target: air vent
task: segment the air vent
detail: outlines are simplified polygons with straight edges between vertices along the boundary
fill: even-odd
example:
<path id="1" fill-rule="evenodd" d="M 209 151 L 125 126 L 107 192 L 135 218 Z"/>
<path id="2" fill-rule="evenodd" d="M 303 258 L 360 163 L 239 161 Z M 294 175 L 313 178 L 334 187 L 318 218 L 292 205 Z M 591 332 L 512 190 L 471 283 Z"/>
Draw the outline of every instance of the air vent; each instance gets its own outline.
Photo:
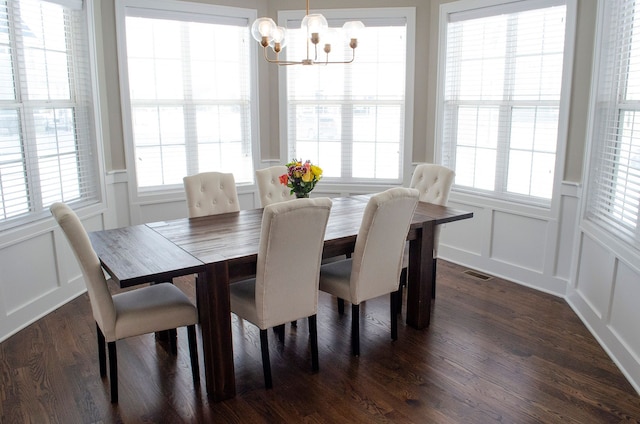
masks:
<path id="1" fill-rule="evenodd" d="M 464 273 L 478 279 L 485 281 L 490 280 L 492 277 L 481 273 L 476 271 L 470 270 L 465 270 Z"/>

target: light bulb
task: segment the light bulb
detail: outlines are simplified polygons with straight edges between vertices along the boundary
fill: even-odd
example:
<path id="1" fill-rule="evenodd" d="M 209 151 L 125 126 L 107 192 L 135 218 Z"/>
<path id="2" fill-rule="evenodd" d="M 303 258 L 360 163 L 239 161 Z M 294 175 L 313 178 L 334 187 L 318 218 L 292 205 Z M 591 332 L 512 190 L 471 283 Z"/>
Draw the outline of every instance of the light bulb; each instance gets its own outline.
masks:
<path id="1" fill-rule="evenodd" d="M 343 24 L 343 29 L 347 38 L 350 39 L 357 39 L 361 31 L 366 26 L 360 21 L 350 21 Z"/>
<path id="2" fill-rule="evenodd" d="M 269 44 L 274 50 L 274 51 L 278 52 L 287 45 L 287 41 L 287 37 L 286 39 L 287 32 L 285 28 L 278 25 L 271 33 L 272 39 Z"/>
<path id="3" fill-rule="evenodd" d="M 324 32 L 328 27 L 328 23 L 325 17 L 321 14 L 311 14 L 304 17 L 301 24 L 301 29 L 305 30 L 307 35 L 316 34 L 320 34 Z"/>
<path id="4" fill-rule="evenodd" d="M 275 23 L 272 19 L 267 17 L 263 17 L 255 20 L 251 28 L 251 32 L 254 39 L 259 42 L 262 42 L 264 37 L 266 37 L 268 42 L 272 40 L 272 34 L 276 27 Z"/>

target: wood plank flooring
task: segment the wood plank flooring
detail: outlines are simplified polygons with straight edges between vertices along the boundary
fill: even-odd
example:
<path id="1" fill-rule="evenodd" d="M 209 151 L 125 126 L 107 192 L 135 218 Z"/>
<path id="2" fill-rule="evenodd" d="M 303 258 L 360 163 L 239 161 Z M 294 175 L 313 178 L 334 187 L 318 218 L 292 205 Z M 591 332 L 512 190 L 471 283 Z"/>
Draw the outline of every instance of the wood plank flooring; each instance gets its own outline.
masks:
<path id="1" fill-rule="evenodd" d="M 438 292 L 433 307 L 430 329 L 417 331 L 400 322 L 397 342 L 390 341 L 388 296 L 361 305 L 361 357 L 350 357 L 350 307 L 339 317 L 335 299 L 321 293 L 318 320 L 320 372 L 312 375 L 307 322 L 299 320 L 297 328 L 286 327 L 284 347 L 269 331 L 274 390 L 264 390 L 258 331 L 253 325 L 233 317 L 234 355 L 238 397 L 217 404 L 208 400 L 203 386 L 193 389 L 185 328 L 178 331 L 179 353 L 173 357 L 150 335 L 118 341 L 120 403 L 113 406 L 109 400 L 108 380 L 99 377 L 95 329 L 87 296 L 82 295 L 0 344 L 0 423 L 340 423 L 640 423 L 640 397 L 563 300 L 496 278 L 485 281 L 463 273 L 466 268 L 440 260 L 438 266 Z M 182 278 L 175 283 L 194 298 L 193 278 Z"/>

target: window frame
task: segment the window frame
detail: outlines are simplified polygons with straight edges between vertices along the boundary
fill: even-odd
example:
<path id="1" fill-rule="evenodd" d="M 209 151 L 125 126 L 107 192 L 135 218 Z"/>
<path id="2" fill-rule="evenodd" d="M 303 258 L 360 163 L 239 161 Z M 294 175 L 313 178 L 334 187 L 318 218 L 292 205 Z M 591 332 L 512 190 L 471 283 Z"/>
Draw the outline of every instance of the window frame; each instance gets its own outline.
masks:
<path id="1" fill-rule="evenodd" d="M 32 149 L 24 147 L 36 142 L 29 136 L 35 132 L 33 116 L 24 116 L 22 109 L 31 109 L 44 108 L 49 109 L 78 108 L 81 113 L 75 113 L 76 129 L 80 128 L 86 131 L 86 142 L 75 148 L 76 161 L 86 169 L 79 171 L 80 197 L 72 200 L 60 198 L 74 209 L 85 208 L 102 209 L 106 197 L 104 179 L 104 163 L 99 90 L 95 39 L 96 35 L 95 22 L 95 0 L 43 0 L 47 3 L 56 4 L 65 7 L 74 7 L 81 5 L 80 13 L 85 33 L 81 35 L 87 37 L 85 46 L 87 55 L 79 61 L 74 58 L 71 67 L 86 66 L 87 85 L 83 88 L 86 92 L 86 98 L 76 99 L 78 84 L 70 84 L 70 99 L 49 101 L 41 100 L 27 100 L 29 106 L 25 106 L 25 101 L 18 98 L 5 104 L 13 104 L 21 116 L 18 124 L 23 151 Z M 26 180 L 28 195 L 29 211 L 18 216 L 0 220 L 0 231 L 26 229 L 30 225 L 51 216 L 47 205 L 42 205 L 43 193 L 40 186 L 32 190 L 33 181 L 29 182 L 38 172 L 34 174 L 28 168 L 36 166 L 37 159 L 26 157 L 22 160 L 26 171 Z M 75 144 L 82 137 L 75 131 Z M 17 68 L 14 63 L 14 72 L 23 72 L 22 68 Z M 89 190 L 83 190 L 81 185 L 90 186 Z M 15 46 L 14 39 L 11 44 Z M 15 90 L 20 91 L 19 87 Z"/>
<path id="2" fill-rule="evenodd" d="M 606 43 L 611 41 L 608 36 L 620 37 L 620 29 L 616 30 L 615 34 L 611 34 L 612 21 L 607 8 L 611 6 L 608 2 L 599 1 L 597 11 L 592 80 L 587 132 L 586 137 L 585 162 L 583 170 L 583 179 L 585 187 L 581 210 L 581 225 L 583 230 L 594 235 L 623 256 L 628 257 L 631 262 L 636 261 L 640 251 L 640 205 L 635 218 L 635 229 L 620 223 L 619 211 L 615 212 L 616 188 L 615 181 L 608 180 L 607 176 L 615 177 L 621 164 L 620 157 L 624 127 L 624 112 L 638 112 L 640 108 L 640 99 L 634 100 L 623 98 L 629 76 L 630 60 L 622 60 L 614 65 L 612 73 L 620 75 L 618 79 L 614 78 L 603 80 L 608 74 L 606 69 L 612 48 Z M 599 163 L 603 158 L 598 155 L 604 150 L 614 152 L 613 168 L 611 176 L 606 171 L 600 172 L 604 167 Z M 613 129 L 603 121 L 616 121 L 617 135 L 614 140 L 608 140 L 602 132 Z M 606 84 L 611 84 L 602 94 L 601 87 Z M 610 202 L 605 204 L 603 198 L 609 196 Z M 608 214 L 603 212 L 606 205 L 609 209 Z M 640 196 L 639 187 L 635 195 Z M 629 181 L 625 180 L 625 189 Z M 602 186 L 608 186 L 607 191 Z M 615 43 L 614 48 L 620 47 Z M 625 73 L 620 72 L 624 67 Z"/>
<path id="3" fill-rule="evenodd" d="M 551 191 L 551 197 L 548 201 L 538 197 L 507 192 L 507 177 L 502 180 L 502 190 L 487 190 L 454 184 L 451 193 L 466 195 L 488 202 L 497 202 L 508 208 L 533 208 L 537 211 L 554 216 L 560 206 L 560 195 L 565 166 L 572 82 L 572 74 L 575 45 L 577 10 L 577 0 L 534 0 L 530 2 L 523 2 L 519 0 L 461 0 L 440 5 L 437 76 L 438 75 L 436 98 L 435 151 L 436 162 L 443 163 L 443 158 L 446 153 L 443 138 L 445 127 L 445 88 L 447 52 L 447 32 L 450 15 L 456 13 L 476 14 L 478 10 L 487 9 L 503 10 L 504 14 L 514 11 L 530 10 L 564 4 L 566 8 L 565 34 L 560 96 L 558 104 L 558 135 L 555 153 L 554 179 Z M 496 159 L 496 181 L 500 174 L 505 175 L 508 171 L 508 156 L 504 152 L 505 146 L 498 145 L 498 155 Z M 512 100 L 508 106 L 505 101 L 499 101 L 498 108 L 510 107 L 512 109 L 516 106 Z M 451 148 L 455 150 L 457 144 L 453 143 Z M 494 16 L 498 13 L 492 13 L 485 16 Z M 526 3 L 533 4 L 530 8 Z M 540 106 L 545 101 L 539 101 Z M 504 126 L 504 120 L 499 124 Z"/>
<path id="4" fill-rule="evenodd" d="M 332 9 L 314 9 L 313 13 L 321 13 L 329 20 L 347 21 L 354 20 L 368 20 L 388 21 L 406 20 L 406 47 L 405 70 L 404 115 L 404 139 L 400 146 L 400 167 L 397 179 L 368 179 L 364 180 L 353 178 L 346 182 L 341 182 L 339 178 L 331 178 L 323 177 L 323 187 L 330 191 L 334 187 L 339 190 L 346 186 L 368 187 L 376 189 L 383 186 L 401 184 L 410 178 L 411 160 L 414 138 L 414 105 L 416 26 L 416 12 L 415 7 L 390 7 L 386 8 Z M 280 155 L 289 155 L 291 151 L 289 136 L 288 92 L 286 66 L 282 66 L 278 68 L 279 100 Z M 305 16 L 306 10 L 285 10 L 278 12 L 278 25 L 286 27 L 288 21 L 299 21 Z M 282 59 L 287 59 L 285 47 L 280 55 Z M 324 58 L 324 54 L 319 47 L 319 56 Z M 350 66 L 336 64 L 326 66 Z M 287 161 L 293 158 L 288 157 L 281 159 Z M 356 60 L 358 60 L 358 49 L 356 48 Z M 301 58 L 287 58 L 291 60 L 298 60 Z M 332 46 L 333 49 L 342 47 Z"/>
<path id="5" fill-rule="evenodd" d="M 135 151 L 128 73 L 128 64 L 126 42 L 126 21 L 128 8 L 149 10 L 155 15 L 170 18 L 174 16 L 178 17 L 182 14 L 194 15 L 201 15 L 199 22 L 208 22 L 204 16 L 214 16 L 219 18 L 246 19 L 248 31 L 251 24 L 257 17 L 257 13 L 255 9 L 199 3 L 175 0 L 115 0 L 116 18 L 116 38 L 121 101 L 125 156 L 129 195 L 132 204 L 139 204 L 150 201 L 161 202 L 183 195 L 184 191 L 182 183 L 139 188 L 138 183 L 135 156 Z M 249 67 L 248 71 L 250 99 L 249 112 L 251 116 L 248 123 L 249 134 L 249 141 L 251 148 L 251 162 L 255 168 L 259 152 L 258 139 L 259 135 L 258 96 L 256 56 L 257 52 L 254 39 L 250 39 L 248 43 L 249 49 Z M 236 181 L 237 186 L 248 185 L 253 185 L 254 181 L 243 183 Z M 187 155 L 187 164 L 191 163 L 193 159 Z"/>

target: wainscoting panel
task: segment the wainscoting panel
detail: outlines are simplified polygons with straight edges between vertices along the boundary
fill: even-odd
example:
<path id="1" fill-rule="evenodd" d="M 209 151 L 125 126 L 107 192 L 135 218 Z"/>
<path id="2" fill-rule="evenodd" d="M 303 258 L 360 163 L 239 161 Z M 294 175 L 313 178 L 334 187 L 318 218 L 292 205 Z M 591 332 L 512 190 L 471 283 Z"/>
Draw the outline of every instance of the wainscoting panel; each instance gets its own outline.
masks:
<path id="1" fill-rule="evenodd" d="M 481 256 L 488 247 L 486 237 L 488 228 L 490 228 L 490 216 L 487 215 L 487 210 L 481 207 L 457 202 L 450 200 L 448 206 L 465 211 L 474 213 L 473 218 L 442 225 L 441 228 L 439 246 L 447 246 L 462 250 L 470 255 Z"/>
<path id="2" fill-rule="evenodd" d="M 640 297 L 640 270 L 636 264 L 640 262 L 637 257 L 633 256 L 627 246 L 623 246 L 588 222 L 583 221 L 580 225 L 579 241 L 577 245 L 577 256 L 574 283 L 568 287 L 566 297 L 567 301 L 625 375 L 636 390 L 640 394 L 640 333 L 637 326 L 640 321 L 640 309 L 637 304 Z"/>
<path id="3" fill-rule="evenodd" d="M 638 306 L 638 300 L 640 300 L 640 272 L 637 267 L 632 267 L 618 259 L 617 264 L 609 324 L 614 333 L 629 350 L 640 364 L 640 332 L 638 328 L 639 319 Z"/>
<path id="4" fill-rule="evenodd" d="M 581 245 L 579 261 L 579 266 L 576 281 L 576 289 L 585 302 L 587 302 L 599 318 L 604 319 L 607 317 L 611 297 L 614 272 L 615 259 L 607 248 L 592 238 L 583 234 Z"/>
<path id="5" fill-rule="evenodd" d="M 63 233 L 53 218 L 49 218 L 14 233 L 4 234 L 0 238 L 0 341 L 4 340 L 21 329 L 86 291 L 80 268 Z M 79 213 L 85 228 L 89 231 L 102 229 L 104 220 L 102 205 L 96 205 Z"/>
<path id="6" fill-rule="evenodd" d="M 3 249 L 0 258 L 0 268 L 2 272 L 0 276 L 0 285 L 2 289 L 2 301 L 7 315 L 11 315 L 58 288 L 58 284 L 55 259 L 51 254 L 54 250 L 52 233 L 45 233 Z"/>
<path id="7" fill-rule="evenodd" d="M 491 235 L 491 259 L 521 268 L 525 268 L 537 272 L 543 272 L 548 226 L 548 221 L 501 211 L 495 211 L 493 215 L 493 231 Z"/>

